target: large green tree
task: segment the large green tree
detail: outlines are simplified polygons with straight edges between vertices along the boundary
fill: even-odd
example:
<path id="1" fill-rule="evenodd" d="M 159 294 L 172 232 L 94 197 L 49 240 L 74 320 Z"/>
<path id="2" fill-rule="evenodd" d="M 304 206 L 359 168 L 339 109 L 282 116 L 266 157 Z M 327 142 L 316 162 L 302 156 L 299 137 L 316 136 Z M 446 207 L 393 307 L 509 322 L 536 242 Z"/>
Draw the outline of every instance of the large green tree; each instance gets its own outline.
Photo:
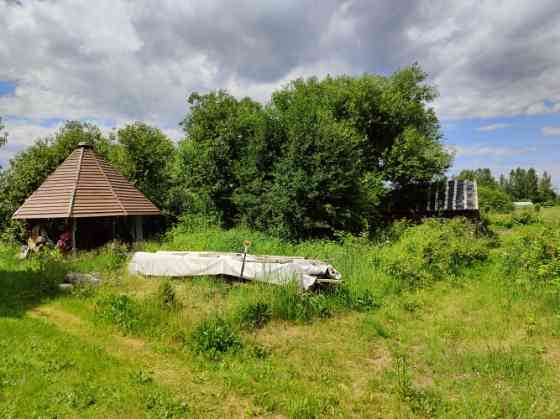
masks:
<path id="1" fill-rule="evenodd" d="M 223 90 L 204 95 L 192 94 L 188 100 L 191 107 L 190 112 L 181 124 L 188 136 L 179 146 L 179 165 L 183 170 L 183 174 L 177 174 L 185 180 L 181 183 L 189 190 L 195 190 L 202 200 L 207 201 L 206 208 L 211 207 L 217 210 L 226 225 L 231 225 L 238 219 L 239 213 L 237 204 L 233 198 L 234 194 L 241 186 L 242 178 L 249 181 L 246 171 L 249 167 L 243 165 L 246 163 L 252 166 L 261 162 L 253 162 L 249 156 L 253 155 L 258 160 L 258 156 L 251 154 L 258 145 L 264 143 L 254 137 L 260 135 L 265 121 L 261 104 L 247 98 L 238 100 Z M 253 175 L 259 176 L 260 172 Z"/>
<path id="2" fill-rule="evenodd" d="M 435 89 L 425 83 L 426 75 L 416 64 L 387 77 L 368 75 L 357 77 L 345 76 L 320 80 L 314 78 L 296 80 L 274 93 L 271 102 L 264 107 L 249 99 L 239 100 L 224 92 L 216 92 L 203 95 L 195 94 L 190 97 L 191 111 L 182 123 L 187 137 L 180 146 L 181 159 L 189 165 L 187 182 L 191 191 L 204 195 L 228 225 L 240 220 L 258 228 L 273 230 L 290 237 L 332 234 L 338 230 L 355 232 L 364 229 L 384 198 L 387 184 L 399 188 L 412 183 L 425 183 L 444 173 L 451 163 L 451 156 L 443 149 L 437 117 L 428 104 L 436 97 Z"/>
<path id="3" fill-rule="evenodd" d="M 165 209 L 167 193 L 172 184 L 171 169 L 175 153 L 175 147 L 172 141 L 159 129 L 141 122 L 137 122 L 125 126 L 110 136 L 111 142 L 108 153 L 110 161 L 142 192 L 161 209 Z"/>

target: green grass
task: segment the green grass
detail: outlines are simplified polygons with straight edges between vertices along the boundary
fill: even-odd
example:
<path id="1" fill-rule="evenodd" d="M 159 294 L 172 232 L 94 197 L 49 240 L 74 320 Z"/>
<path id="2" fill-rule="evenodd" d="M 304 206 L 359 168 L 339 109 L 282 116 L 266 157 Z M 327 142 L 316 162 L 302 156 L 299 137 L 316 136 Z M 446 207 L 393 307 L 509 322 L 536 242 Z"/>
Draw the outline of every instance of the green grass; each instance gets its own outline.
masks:
<path id="1" fill-rule="evenodd" d="M 295 417 L 414 417 L 477 418 L 481 417 L 554 418 L 560 415 L 560 295 L 556 275 L 560 212 L 557 208 L 542 208 L 539 223 L 496 228 L 498 240 L 487 239 L 460 222 L 442 225 L 433 223 L 397 232 L 383 245 L 348 236 L 340 242 L 316 241 L 292 244 L 239 228 L 225 232 L 212 227 L 201 231 L 177 229 L 160 242 L 146 243 L 143 248 L 239 251 L 245 238 L 252 240 L 252 253 L 301 255 L 328 260 L 344 275 L 345 287 L 302 293 L 296 288 L 204 278 L 173 280 L 150 279 L 128 276 L 121 249 L 111 247 L 65 259 L 48 257 L 17 261 L 14 247 L 0 246 L 0 417 Z M 66 271 L 100 272 L 104 280 L 101 288 L 81 288 L 69 294 L 60 293 L 56 286 Z M 531 252 L 517 245 L 520 240 L 530 240 Z M 509 257 L 523 263 L 506 263 Z"/>

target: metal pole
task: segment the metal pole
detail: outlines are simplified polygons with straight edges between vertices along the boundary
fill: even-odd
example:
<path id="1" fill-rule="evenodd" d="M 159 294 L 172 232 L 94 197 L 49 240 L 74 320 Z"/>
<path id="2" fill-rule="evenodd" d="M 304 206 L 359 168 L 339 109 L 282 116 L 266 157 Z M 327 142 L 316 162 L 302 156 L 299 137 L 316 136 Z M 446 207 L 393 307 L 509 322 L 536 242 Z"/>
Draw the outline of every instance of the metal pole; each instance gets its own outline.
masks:
<path id="1" fill-rule="evenodd" d="M 246 258 L 248 250 L 251 244 L 251 241 L 247 240 L 245 240 L 244 243 L 244 249 L 243 260 L 242 265 L 240 278 L 243 279 L 244 279 L 243 277 L 245 268 Z"/>

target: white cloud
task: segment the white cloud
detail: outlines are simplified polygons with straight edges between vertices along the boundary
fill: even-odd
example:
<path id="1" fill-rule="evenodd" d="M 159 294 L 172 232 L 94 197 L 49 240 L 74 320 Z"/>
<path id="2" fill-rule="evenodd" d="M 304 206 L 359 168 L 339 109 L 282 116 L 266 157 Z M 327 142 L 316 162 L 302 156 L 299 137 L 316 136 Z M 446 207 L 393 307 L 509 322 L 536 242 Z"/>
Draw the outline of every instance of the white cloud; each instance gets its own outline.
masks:
<path id="1" fill-rule="evenodd" d="M 477 131 L 484 132 L 492 132 L 497 130 L 506 128 L 511 126 L 513 124 L 501 123 L 496 123 L 498 124 L 494 124 L 483 126 L 477 128 Z"/>
<path id="2" fill-rule="evenodd" d="M 456 156 L 461 157 L 508 157 L 520 155 L 536 151 L 536 147 L 498 147 L 481 145 L 465 146 L 450 145 L 449 148 Z"/>
<path id="3" fill-rule="evenodd" d="M 322 0 L 320 8 L 313 0 L 258 1 L 240 0 L 233 5 L 225 0 L 188 1 L 164 0 L 156 3 L 145 0 L 97 0 L 94 8 L 90 2 L 73 0 L 10 2 L 0 1 L 0 79 L 17 81 L 15 95 L 0 97 L 0 115 L 39 121 L 48 118 L 110 120 L 119 126 L 125 121 L 137 120 L 150 121 L 178 138 L 182 135 L 177 125 L 187 111 L 186 98 L 190 92 L 226 88 L 236 95 L 267 100 L 271 92 L 291 79 L 303 76 L 348 73 L 379 72 L 388 73 L 416 61 L 430 74 L 430 80 L 438 86 L 441 96 L 434 105 L 440 117 L 447 120 L 475 117 L 489 117 L 560 112 L 560 3 L 556 0 L 543 0 L 536 3 L 529 0 L 490 1 L 398 0 L 386 2 Z M 28 144 L 29 133 L 12 136 L 11 146 Z M 482 132 L 500 128 L 495 124 L 480 128 Z"/>
<path id="4" fill-rule="evenodd" d="M 560 127 L 546 126 L 541 129 L 542 136 L 560 136 Z"/>

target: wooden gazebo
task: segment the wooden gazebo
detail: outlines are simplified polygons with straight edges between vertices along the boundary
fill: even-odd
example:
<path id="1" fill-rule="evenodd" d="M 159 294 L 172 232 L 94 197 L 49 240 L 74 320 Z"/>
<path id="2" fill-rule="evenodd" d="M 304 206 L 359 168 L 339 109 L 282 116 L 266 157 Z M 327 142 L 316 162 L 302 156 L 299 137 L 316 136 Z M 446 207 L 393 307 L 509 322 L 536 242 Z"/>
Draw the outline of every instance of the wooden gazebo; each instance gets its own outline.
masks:
<path id="1" fill-rule="evenodd" d="M 69 156 L 41 185 L 23 204 L 13 215 L 13 219 L 30 220 L 42 220 L 65 219 L 72 222 L 72 243 L 74 250 L 76 246 L 76 232 L 79 227 L 79 220 L 88 221 L 95 224 L 101 220 L 112 220 L 112 233 L 114 238 L 116 223 L 118 219 L 127 220 L 132 227 L 131 235 L 134 240 L 143 240 L 142 221 L 142 216 L 160 215 L 160 210 L 150 201 L 88 144 L 81 143 Z"/>

